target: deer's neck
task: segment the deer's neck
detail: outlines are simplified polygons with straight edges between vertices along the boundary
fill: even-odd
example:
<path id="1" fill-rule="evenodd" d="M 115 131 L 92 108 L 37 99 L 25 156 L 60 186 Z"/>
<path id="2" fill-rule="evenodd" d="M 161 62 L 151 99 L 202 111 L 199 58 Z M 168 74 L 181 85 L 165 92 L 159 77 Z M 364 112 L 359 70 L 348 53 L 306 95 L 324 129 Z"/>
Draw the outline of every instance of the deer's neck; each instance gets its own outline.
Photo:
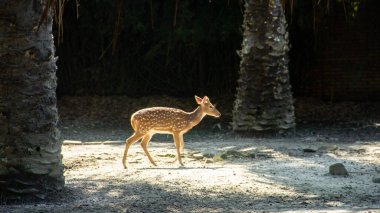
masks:
<path id="1" fill-rule="evenodd" d="M 189 118 L 190 122 L 189 124 L 190 128 L 194 127 L 194 126 L 198 125 L 205 115 L 202 111 L 200 107 L 197 107 L 193 112 L 189 113 Z"/>

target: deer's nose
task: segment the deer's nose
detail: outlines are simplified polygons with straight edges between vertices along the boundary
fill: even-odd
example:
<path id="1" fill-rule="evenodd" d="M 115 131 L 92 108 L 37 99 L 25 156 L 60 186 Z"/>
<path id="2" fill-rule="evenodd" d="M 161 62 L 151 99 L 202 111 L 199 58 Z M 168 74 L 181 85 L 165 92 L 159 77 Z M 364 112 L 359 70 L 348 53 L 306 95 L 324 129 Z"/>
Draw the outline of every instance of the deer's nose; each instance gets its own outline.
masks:
<path id="1" fill-rule="evenodd" d="M 218 110 L 215 115 L 216 119 L 217 118 L 221 116 L 221 114 Z"/>

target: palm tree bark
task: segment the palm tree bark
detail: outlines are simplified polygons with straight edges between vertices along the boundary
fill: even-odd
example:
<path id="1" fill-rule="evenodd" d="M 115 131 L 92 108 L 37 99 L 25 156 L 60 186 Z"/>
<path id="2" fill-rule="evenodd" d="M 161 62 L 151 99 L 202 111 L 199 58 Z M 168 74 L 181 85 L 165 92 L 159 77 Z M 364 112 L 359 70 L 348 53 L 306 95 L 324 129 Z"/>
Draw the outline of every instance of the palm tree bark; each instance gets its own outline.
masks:
<path id="1" fill-rule="evenodd" d="M 27 0 L 6 0 L 1 2 L 0 13 L 0 193 L 2 198 L 11 199 L 35 197 L 44 198 L 47 194 L 62 189 L 64 182 L 61 149 L 62 142 L 59 138 L 59 132 L 57 128 L 58 116 L 56 101 L 56 58 L 54 54 L 54 42 L 52 32 L 52 18 L 50 13 L 45 21 L 37 32 L 37 26 L 44 7 L 42 0 L 33 1 Z"/>
<path id="2" fill-rule="evenodd" d="M 239 53 L 241 58 L 237 91 L 233 112 L 233 129 L 236 131 L 273 131 L 293 129 L 295 126 L 295 121 L 293 101 L 289 80 L 288 63 L 288 40 L 287 25 L 280 0 L 246 0 L 245 3 L 243 26 L 244 31 L 243 36 L 242 49 Z"/>

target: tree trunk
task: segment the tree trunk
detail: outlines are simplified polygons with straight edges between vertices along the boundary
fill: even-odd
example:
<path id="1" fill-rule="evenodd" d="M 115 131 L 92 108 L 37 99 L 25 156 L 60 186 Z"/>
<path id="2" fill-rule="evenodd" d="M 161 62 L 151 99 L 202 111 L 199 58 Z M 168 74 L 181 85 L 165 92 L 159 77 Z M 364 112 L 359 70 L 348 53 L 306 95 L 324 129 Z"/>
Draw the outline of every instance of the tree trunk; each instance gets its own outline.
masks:
<path id="1" fill-rule="evenodd" d="M 293 101 L 289 80 L 288 63 L 288 40 L 287 25 L 280 0 L 245 0 L 245 6 L 243 26 L 244 30 L 243 36 L 242 49 L 239 54 L 241 58 L 237 93 L 233 111 L 233 129 L 236 131 L 274 131 L 292 129 L 295 127 L 295 121 Z"/>
<path id="2" fill-rule="evenodd" d="M 11 199 L 44 198 L 47 194 L 62 189 L 64 182 L 61 149 L 62 143 L 59 139 L 59 132 L 57 128 L 58 116 L 56 101 L 56 59 L 54 55 L 54 44 L 52 32 L 52 18 L 50 13 L 38 32 L 37 27 L 44 6 L 41 0 L 5 0 L 0 3 L 0 137 L 0 192 L 1 199 Z"/>

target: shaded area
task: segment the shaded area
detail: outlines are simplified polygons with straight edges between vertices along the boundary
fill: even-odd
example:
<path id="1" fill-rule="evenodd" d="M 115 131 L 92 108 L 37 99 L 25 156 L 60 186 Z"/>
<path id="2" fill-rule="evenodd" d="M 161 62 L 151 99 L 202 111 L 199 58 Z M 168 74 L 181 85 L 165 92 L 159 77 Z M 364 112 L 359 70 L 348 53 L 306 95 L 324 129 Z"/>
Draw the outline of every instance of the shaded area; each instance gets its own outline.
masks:
<path id="1" fill-rule="evenodd" d="M 68 1 L 65 8 L 63 44 L 57 45 L 58 65 L 58 98 L 67 95 L 126 95 L 138 97 L 146 95 L 165 94 L 181 97 L 194 94 L 203 95 L 219 95 L 227 93 L 235 93 L 237 82 L 240 59 L 236 51 L 241 49 L 242 39 L 241 25 L 243 18 L 243 6 L 241 1 L 180 1 L 176 10 L 176 2 L 166 0 L 160 3 L 149 0 L 139 1 L 126 1 L 122 9 L 122 16 L 120 22 L 120 32 L 116 51 L 112 55 L 112 34 L 114 30 L 116 15 L 115 1 L 101 1 L 81 0 L 79 10 L 79 19 L 77 19 L 76 1 Z M 379 20 L 377 9 L 379 4 L 377 0 L 368 0 L 362 1 L 354 18 L 350 17 L 352 8 L 349 0 L 343 6 L 342 1 L 327 1 L 333 6 L 326 12 L 325 3 L 317 4 L 312 1 L 289 1 L 295 4 L 293 10 L 287 4 L 286 11 L 290 43 L 290 80 L 295 98 L 311 96 L 327 100 L 379 100 L 379 63 L 377 59 L 380 49 L 379 28 L 375 27 Z"/>
<path id="2" fill-rule="evenodd" d="M 90 96 L 71 97 L 67 96 L 59 101 L 59 105 L 60 121 L 59 125 L 63 135 L 67 136 L 66 140 L 81 140 L 85 138 L 89 141 L 124 140 L 131 135 L 130 117 L 132 113 L 142 108 L 156 106 L 165 106 L 178 108 L 188 111 L 194 110 L 197 105 L 193 97 L 181 98 L 176 98 L 168 96 L 155 96 L 139 98 L 132 98 L 124 96 L 114 96 L 110 97 Z M 317 140 L 328 140 L 332 141 L 338 139 L 347 142 L 353 142 L 359 140 L 371 140 L 380 137 L 380 115 L 377 110 L 380 109 L 380 103 L 374 102 L 364 102 L 360 103 L 352 102 L 344 102 L 338 103 L 324 102 L 314 99 L 297 99 L 295 104 L 296 122 L 297 124 L 295 134 L 296 137 L 307 137 L 314 136 L 320 138 Z M 236 136 L 231 132 L 232 108 L 233 96 L 209 97 L 217 103 L 217 107 L 223 115 L 217 119 L 207 117 L 196 127 L 184 136 L 186 141 L 196 139 L 229 138 L 233 138 Z M 172 141 L 171 136 L 165 135 L 155 135 L 153 140 L 166 141 Z M 269 137 L 284 137 L 284 135 L 270 135 Z"/>
<path id="3" fill-rule="evenodd" d="M 296 33 L 295 38 L 303 41 L 304 48 L 299 46 L 301 42 L 294 42 L 296 47 L 292 53 L 295 64 L 291 66 L 296 69 L 302 69 L 302 71 L 293 71 L 291 77 L 292 83 L 295 87 L 294 90 L 297 95 L 317 97 L 326 100 L 334 101 L 349 100 L 363 101 L 367 100 L 379 101 L 380 84 L 380 73 L 378 72 L 380 65 L 378 58 L 380 51 L 380 28 L 374 27 L 380 21 L 380 17 L 377 15 L 380 2 L 375 0 L 367 0 L 362 2 L 358 8 L 359 12 L 355 15 L 350 13 L 349 8 L 343 7 L 341 2 L 336 1 L 333 11 L 327 14 L 321 15 L 320 24 L 314 33 L 314 37 L 310 37 L 310 34 L 303 38 L 301 34 Z M 304 52 L 308 49 L 313 48 L 313 52 Z M 302 24 L 298 24 L 297 28 L 302 29 Z"/>
<path id="4" fill-rule="evenodd" d="M 111 41 L 115 22 L 116 10 L 115 1 L 101 1 L 81 0 L 79 9 L 80 19 L 75 18 L 77 14 L 75 1 L 68 1 L 65 8 L 64 21 L 64 32 L 63 43 L 58 46 L 57 53 L 60 57 L 58 64 L 58 95 L 120 95 L 139 96 L 157 94 L 167 94 L 177 96 L 192 95 L 196 93 L 203 95 L 231 93 L 235 90 L 239 60 L 236 50 L 240 48 L 241 40 L 240 25 L 242 18 L 239 1 L 228 2 L 224 1 L 182 1 L 177 5 L 172 1 L 125 1 L 123 5 L 116 51 L 112 54 Z"/>

